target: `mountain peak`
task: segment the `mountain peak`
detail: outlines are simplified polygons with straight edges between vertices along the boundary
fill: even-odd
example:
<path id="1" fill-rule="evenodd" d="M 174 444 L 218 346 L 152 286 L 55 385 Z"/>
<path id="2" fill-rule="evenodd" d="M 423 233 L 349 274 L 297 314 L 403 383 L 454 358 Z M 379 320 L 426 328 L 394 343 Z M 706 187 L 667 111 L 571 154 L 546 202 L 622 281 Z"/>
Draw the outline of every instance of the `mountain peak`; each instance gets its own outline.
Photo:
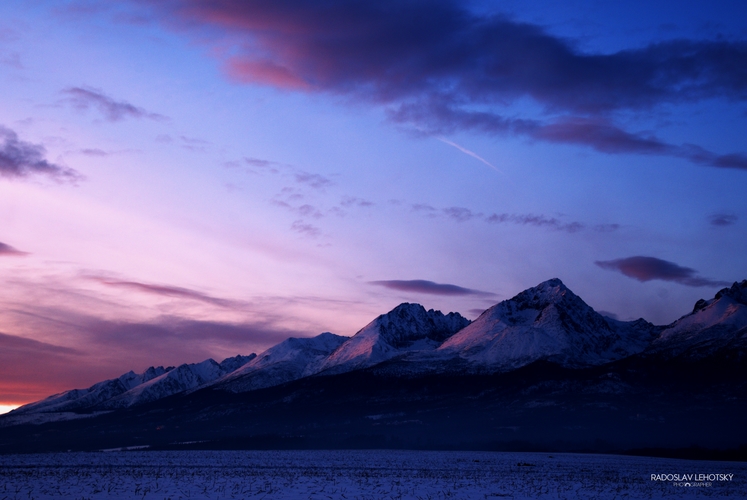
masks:
<path id="1" fill-rule="evenodd" d="M 734 282 L 730 288 L 723 288 L 715 295 L 715 299 L 719 299 L 724 296 L 730 297 L 734 300 L 743 304 L 747 305 L 747 280 L 743 280 L 740 282 Z"/>
<path id="2" fill-rule="evenodd" d="M 402 303 L 387 313 L 379 316 L 334 351 L 324 363 L 322 368 L 331 374 L 366 367 L 414 350 L 432 350 L 471 322 L 458 313 L 451 312 L 445 315 L 440 311 L 431 309 L 427 310 L 420 304 Z"/>
<path id="3" fill-rule="evenodd" d="M 560 279 L 554 278 L 541 283 L 518 294 L 509 301 L 511 302 L 518 303 L 521 309 L 529 308 L 534 309 L 543 309 L 549 305 L 572 301 L 580 301 L 581 299 L 577 296 L 567 287 L 563 283 Z"/>
<path id="4" fill-rule="evenodd" d="M 366 329 L 374 325 L 380 335 L 394 347 L 403 347 L 417 340 L 426 339 L 441 342 L 469 324 L 469 320 L 456 313 L 452 312 L 445 315 L 440 311 L 431 309 L 427 311 L 422 305 L 415 303 L 402 303 L 389 312 L 376 318 Z"/>
<path id="5" fill-rule="evenodd" d="M 528 289 L 490 308 L 471 324 L 444 342 L 439 351 L 456 353 L 465 360 L 496 369 L 511 369 L 542 359 L 558 363 L 570 367 L 600 364 L 643 350 L 651 339 L 651 325 L 620 322 L 610 323 L 563 284 L 561 280 L 555 278 Z"/>

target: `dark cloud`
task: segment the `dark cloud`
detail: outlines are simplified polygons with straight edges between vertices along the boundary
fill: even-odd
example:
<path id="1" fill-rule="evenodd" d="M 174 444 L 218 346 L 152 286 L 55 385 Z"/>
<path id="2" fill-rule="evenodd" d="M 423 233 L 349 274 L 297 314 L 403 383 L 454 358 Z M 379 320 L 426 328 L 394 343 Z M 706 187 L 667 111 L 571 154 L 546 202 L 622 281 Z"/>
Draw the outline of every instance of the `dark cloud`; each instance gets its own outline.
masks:
<path id="1" fill-rule="evenodd" d="M 459 222 L 464 222 L 475 219 L 490 224 L 511 224 L 544 228 L 559 231 L 574 233 L 588 229 L 585 224 L 575 221 L 564 221 L 558 218 L 545 215 L 505 213 L 494 213 L 488 216 L 465 207 L 450 207 L 439 209 L 428 204 L 419 203 L 410 205 L 413 212 L 421 214 L 429 218 L 435 218 L 444 217 Z M 614 223 L 594 225 L 590 229 L 597 232 L 612 232 L 619 229 L 621 225 Z"/>
<path id="2" fill-rule="evenodd" d="M 473 213 L 470 209 L 462 207 L 451 207 L 443 209 L 443 213 L 448 217 L 459 222 L 464 222 L 470 220 L 474 218 L 478 218 L 482 217 L 482 213 Z"/>
<path id="3" fill-rule="evenodd" d="M 20 251 L 11 246 L 4 243 L 0 242 L 0 256 L 24 256 L 29 254 L 26 252 Z"/>
<path id="4" fill-rule="evenodd" d="M 416 212 L 422 212 L 431 213 L 436 211 L 436 208 L 430 205 L 426 204 L 418 203 L 419 204 L 415 204 L 411 205 L 412 210 Z"/>
<path id="5" fill-rule="evenodd" d="M 321 229 L 311 224 L 307 223 L 302 220 L 295 220 L 291 226 L 291 230 L 292 230 L 301 234 L 307 236 L 314 238 L 319 236 L 321 233 Z"/>
<path id="6" fill-rule="evenodd" d="M 245 157 L 244 160 L 245 163 L 251 166 L 264 168 L 273 166 L 279 164 L 273 161 L 267 160 L 248 157 Z"/>
<path id="7" fill-rule="evenodd" d="M 88 148 L 80 150 L 81 153 L 88 156 L 93 156 L 98 157 L 109 156 L 107 155 L 111 154 L 103 150 L 96 148 Z"/>
<path id="8" fill-rule="evenodd" d="M 206 151 L 207 147 L 210 143 L 202 139 L 189 137 L 183 135 L 179 137 L 182 143 L 182 148 L 192 151 L 198 152 L 202 152 Z"/>
<path id="9" fill-rule="evenodd" d="M 319 174 L 311 173 L 302 171 L 295 174 L 295 178 L 298 183 L 304 184 L 316 189 L 321 189 L 330 186 L 334 184 L 330 179 Z"/>
<path id="10" fill-rule="evenodd" d="M 271 200 L 272 204 L 286 209 L 302 217 L 322 218 L 324 216 L 319 209 L 309 204 L 304 204 L 299 206 L 295 206 L 288 202 L 283 200 Z"/>
<path id="11" fill-rule="evenodd" d="M 368 283 L 399 291 L 426 294 L 454 296 L 461 296 L 468 295 L 489 297 L 497 295 L 493 293 L 470 289 L 451 284 L 441 284 L 425 280 L 383 280 L 379 281 L 372 281 Z"/>
<path id="12" fill-rule="evenodd" d="M 693 268 L 683 267 L 671 262 L 653 257 L 640 256 L 625 258 L 607 261 L 595 261 L 596 265 L 604 269 L 616 271 L 641 282 L 645 282 L 653 280 L 659 280 L 675 282 L 686 286 L 699 287 L 708 286 L 713 287 L 730 286 L 729 282 L 713 280 L 697 276 L 697 272 Z"/>
<path id="13" fill-rule="evenodd" d="M 107 286 L 123 288 L 161 296 L 194 300 L 203 302 L 228 308 L 240 308 L 244 305 L 237 301 L 218 298 L 193 290 L 184 288 L 165 285 L 160 285 L 144 283 L 132 281 L 123 281 L 110 279 L 99 277 L 91 277 L 90 279 Z"/>
<path id="14" fill-rule="evenodd" d="M 594 231 L 601 232 L 611 232 L 616 231 L 620 228 L 620 224 L 614 223 L 606 223 L 608 224 L 603 224 L 595 225 L 593 228 Z"/>
<path id="15" fill-rule="evenodd" d="M 118 121 L 128 118 L 160 120 L 164 120 L 165 116 L 155 113 L 149 112 L 139 107 L 124 101 L 117 101 L 101 92 L 100 90 L 86 87 L 70 87 L 61 92 L 69 97 L 66 99 L 77 109 L 82 110 L 86 110 L 92 107 L 96 108 L 108 121 Z"/>
<path id="16" fill-rule="evenodd" d="M 49 176 L 57 180 L 74 182 L 82 178 L 75 170 L 52 163 L 45 158 L 46 150 L 42 145 L 34 144 L 20 140 L 15 132 L 0 125 L 0 139 L 2 143 L 0 147 L 0 176 L 10 178 L 24 178 L 36 174 L 41 174 Z"/>
<path id="17" fill-rule="evenodd" d="M 493 214 L 486 218 L 486 222 L 494 224 L 507 223 L 511 223 L 521 225 L 527 225 L 574 233 L 585 229 L 585 225 L 578 222 L 564 222 L 554 217 L 548 217 L 543 215 L 527 214 L 513 214 L 503 213 L 501 214 Z M 606 226 L 612 227 L 616 224 L 611 224 Z"/>
<path id="18" fill-rule="evenodd" d="M 747 156 L 738 153 L 722 155 L 695 146 L 669 144 L 651 134 L 629 132 L 609 121 L 613 111 L 647 112 L 660 105 L 699 101 L 714 98 L 743 102 L 747 97 L 747 42 L 723 40 L 672 40 L 610 53 L 583 53 L 573 41 L 553 36 L 540 26 L 515 21 L 505 16 L 472 12 L 466 3 L 455 0 L 382 0 L 375 2 L 344 0 L 309 2 L 298 0 L 173 0 L 160 2 L 146 1 L 167 24 L 198 31 L 208 28 L 235 45 L 225 62 L 228 75 L 239 81 L 310 92 L 325 92 L 362 98 L 385 105 L 392 119 L 432 134 L 471 128 L 493 134 L 514 133 L 545 141 L 584 145 L 606 153 L 632 153 L 681 157 L 699 164 L 728 168 L 747 169 Z M 539 104 L 542 116 L 562 116 L 554 119 L 504 117 L 501 110 L 526 97 Z"/>
<path id="19" fill-rule="evenodd" d="M 357 206 L 360 207 L 369 207 L 374 206 L 373 202 L 363 199 L 355 197 L 346 196 L 342 198 L 340 204 L 345 207 Z"/>
<path id="20" fill-rule="evenodd" d="M 728 213 L 716 213 L 709 216 L 709 221 L 711 225 L 720 227 L 733 225 L 738 221 L 738 217 L 736 214 Z"/>
<path id="21" fill-rule="evenodd" d="M 486 309 L 477 308 L 473 308 L 473 309 L 468 310 L 468 313 L 474 316 L 479 317 Z"/>

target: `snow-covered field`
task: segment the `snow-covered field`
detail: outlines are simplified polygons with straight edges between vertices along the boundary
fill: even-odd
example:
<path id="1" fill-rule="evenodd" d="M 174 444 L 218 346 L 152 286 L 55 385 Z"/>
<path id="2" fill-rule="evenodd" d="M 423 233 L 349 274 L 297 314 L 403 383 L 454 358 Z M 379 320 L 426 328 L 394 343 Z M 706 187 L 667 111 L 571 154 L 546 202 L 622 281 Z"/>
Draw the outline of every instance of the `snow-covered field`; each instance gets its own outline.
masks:
<path id="1" fill-rule="evenodd" d="M 438 452 L 368 450 L 364 451 L 203 451 L 159 452 L 138 451 L 0 456 L 0 500 L 64 498 L 83 499 L 128 498 L 179 499 L 257 498 L 274 499 L 486 499 L 509 498 L 545 499 L 734 498 L 747 498 L 747 463 L 696 461 L 602 455 L 531 453 Z M 696 482 L 673 481 L 674 475 L 723 474 L 710 478 L 719 480 Z M 652 480 L 652 474 L 658 474 L 662 480 Z"/>

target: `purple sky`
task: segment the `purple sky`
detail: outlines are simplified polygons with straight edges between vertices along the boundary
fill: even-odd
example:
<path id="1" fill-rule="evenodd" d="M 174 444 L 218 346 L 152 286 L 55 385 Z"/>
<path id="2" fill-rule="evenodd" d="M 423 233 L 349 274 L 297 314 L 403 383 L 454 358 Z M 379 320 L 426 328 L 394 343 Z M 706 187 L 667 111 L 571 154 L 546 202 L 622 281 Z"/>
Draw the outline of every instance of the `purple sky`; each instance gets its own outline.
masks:
<path id="1" fill-rule="evenodd" d="M 0 123 L 0 405 L 19 404 L 133 370 L 258 352 L 290 336 L 311 336 L 326 330 L 347 336 L 404 300 L 474 318 L 481 310 L 555 276 L 595 308 L 627 320 L 641 317 L 659 324 L 671 322 L 728 283 L 747 278 L 747 4 L 741 1 L 689 1 L 672 10 L 670 2 L 634 1 L 617 4 L 570 2 L 344 1 L 227 0 L 11 1 L 0 4 L 0 77 L 3 93 Z"/>

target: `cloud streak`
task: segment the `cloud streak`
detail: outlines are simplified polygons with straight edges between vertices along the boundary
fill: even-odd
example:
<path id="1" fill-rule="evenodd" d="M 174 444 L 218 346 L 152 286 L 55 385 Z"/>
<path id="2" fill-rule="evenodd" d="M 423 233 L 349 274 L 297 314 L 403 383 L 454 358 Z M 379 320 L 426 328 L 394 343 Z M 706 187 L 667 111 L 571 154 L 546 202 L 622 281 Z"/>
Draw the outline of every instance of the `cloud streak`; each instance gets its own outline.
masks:
<path id="1" fill-rule="evenodd" d="M 227 308 L 241 308 L 242 304 L 236 301 L 218 298 L 193 290 L 184 288 L 165 285 L 160 285 L 129 281 L 114 280 L 100 277 L 91 277 L 90 279 L 104 285 L 111 287 L 127 289 L 150 294 L 166 297 L 194 300 Z"/>
<path id="2" fill-rule="evenodd" d="M 125 118 L 146 119 L 161 121 L 167 118 L 157 113 L 153 113 L 125 101 L 118 101 L 104 94 L 100 90 L 88 87 L 70 87 L 61 92 L 67 96 L 67 99 L 73 107 L 79 110 L 86 110 L 92 107 L 97 109 L 104 117 L 107 120 L 112 122 L 124 120 Z"/>
<path id="3" fill-rule="evenodd" d="M 19 139 L 17 134 L 12 130 L 0 125 L 0 172 L 0 176 L 7 178 L 26 178 L 36 174 L 45 175 L 57 180 L 74 182 L 82 178 L 75 170 L 52 163 L 45 158 L 46 152 L 44 146 L 30 143 Z"/>
<path id="4" fill-rule="evenodd" d="M 680 157 L 697 164 L 724 168 L 747 169 L 747 156 L 741 153 L 717 154 L 689 144 L 673 145 L 648 134 L 627 131 L 610 120 L 615 112 L 648 112 L 663 104 L 681 104 L 715 98 L 737 101 L 747 101 L 747 42 L 723 40 L 672 40 L 610 53 L 583 53 L 572 41 L 557 37 L 536 25 L 519 22 L 500 15 L 477 13 L 458 0 L 383 0 L 376 2 L 333 0 L 321 3 L 296 0 L 173 0 L 161 2 L 145 1 L 164 23 L 199 33 L 208 30 L 236 50 L 222 52 L 227 73 L 237 81 L 305 92 L 323 92 L 368 100 L 386 106 L 393 121 L 414 125 L 419 130 L 436 135 L 456 130 L 480 130 L 492 134 L 517 134 L 544 141 L 581 145 L 611 154 L 629 153 Z M 540 105 L 540 117 L 505 118 L 505 109 L 524 98 Z"/>
<path id="5" fill-rule="evenodd" d="M 28 255 L 28 252 L 19 251 L 13 247 L 4 243 L 0 242 L 0 257 L 5 256 L 24 256 Z"/>
<path id="6" fill-rule="evenodd" d="M 686 267 L 680 266 L 672 262 L 648 256 L 635 256 L 631 257 L 606 261 L 595 261 L 596 265 L 603 269 L 620 272 L 624 275 L 642 282 L 657 280 L 669 281 L 692 287 L 713 287 L 730 286 L 729 282 L 708 279 L 698 276 L 696 270 Z"/>
<path id="7" fill-rule="evenodd" d="M 503 213 L 499 214 L 493 214 L 485 219 L 487 223 L 496 224 L 509 223 L 526 226 L 532 226 L 573 233 L 579 232 L 587 227 L 583 224 L 575 221 L 569 222 L 564 222 L 557 218 L 543 215 L 529 214 L 514 214 Z M 601 232 L 607 232 L 615 230 L 620 226 L 614 224 L 607 224 L 605 225 L 595 226 L 594 229 Z"/>
<path id="8" fill-rule="evenodd" d="M 486 216 L 483 212 L 477 212 L 465 207 L 448 207 L 440 209 L 427 204 L 419 203 L 411 205 L 411 210 L 429 218 L 445 217 L 454 221 L 461 223 L 473 220 L 481 221 L 492 225 L 497 224 L 510 224 L 522 226 L 529 226 L 571 233 L 575 233 L 589 229 L 595 232 L 607 233 L 617 231 L 621 226 L 615 223 L 599 224 L 590 227 L 583 223 L 576 221 L 564 221 L 559 218 L 540 214 L 494 213 Z"/>
<path id="9" fill-rule="evenodd" d="M 499 173 L 503 174 L 503 172 L 492 164 L 472 151 L 467 149 L 462 146 L 443 137 L 437 137 L 438 140 L 453 147 L 466 154 L 474 158 L 488 166 Z"/>
<path id="10" fill-rule="evenodd" d="M 470 289 L 451 284 L 441 284 L 426 280 L 381 280 L 368 282 L 370 284 L 380 286 L 393 290 L 412 293 L 437 295 L 448 296 L 469 296 L 496 297 L 494 293 Z"/>

